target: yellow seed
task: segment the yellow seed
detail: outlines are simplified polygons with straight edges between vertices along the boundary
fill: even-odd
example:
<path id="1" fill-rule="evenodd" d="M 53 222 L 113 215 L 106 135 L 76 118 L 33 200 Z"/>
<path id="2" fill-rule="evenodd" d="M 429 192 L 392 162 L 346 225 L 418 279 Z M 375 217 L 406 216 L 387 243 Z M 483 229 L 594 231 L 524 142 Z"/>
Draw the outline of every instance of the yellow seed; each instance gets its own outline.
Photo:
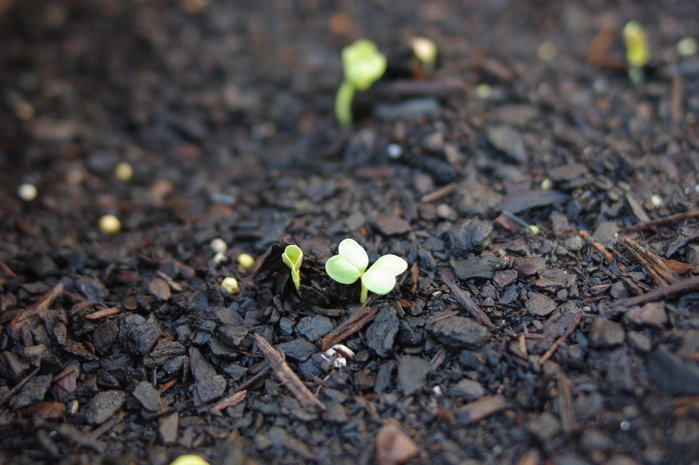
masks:
<path id="1" fill-rule="evenodd" d="M 109 214 L 101 217 L 98 224 L 99 229 L 103 232 L 107 234 L 115 234 L 119 232 L 121 228 L 121 223 L 119 219 L 113 215 Z"/>
<path id="2" fill-rule="evenodd" d="M 124 182 L 127 182 L 131 180 L 133 176 L 133 169 L 131 165 L 127 162 L 120 162 L 115 168 L 115 174 L 118 179 Z"/>
<path id="3" fill-rule="evenodd" d="M 490 97 L 492 93 L 492 88 L 489 84 L 483 83 L 476 85 L 475 92 L 476 96 L 484 100 L 490 98 Z"/>
<path id="4" fill-rule="evenodd" d="M 226 292 L 230 295 L 236 294 L 239 290 L 239 286 L 238 282 L 235 278 L 231 277 L 227 277 L 222 281 L 221 286 L 224 290 Z"/>
<path id="5" fill-rule="evenodd" d="M 209 463 L 202 458 L 196 455 L 181 455 L 169 465 L 209 465 Z"/>
<path id="6" fill-rule="evenodd" d="M 253 257 L 248 254 L 243 253 L 238 256 L 238 262 L 242 267 L 246 269 L 251 267 L 253 266 L 255 261 Z"/>
<path id="7" fill-rule="evenodd" d="M 679 55 L 683 57 L 687 57 L 691 56 L 695 54 L 699 51 L 699 41 L 694 37 L 684 37 L 683 39 L 679 40 L 676 46 L 676 49 Z"/>
<path id="8" fill-rule="evenodd" d="M 555 57 L 557 53 L 557 47 L 554 43 L 547 41 L 543 41 L 537 48 L 537 54 L 540 59 L 544 61 L 549 61 Z"/>
<path id="9" fill-rule="evenodd" d="M 543 191 L 547 191 L 551 190 L 553 186 L 550 178 L 545 178 L 541 183 L 541 188 Z"/>

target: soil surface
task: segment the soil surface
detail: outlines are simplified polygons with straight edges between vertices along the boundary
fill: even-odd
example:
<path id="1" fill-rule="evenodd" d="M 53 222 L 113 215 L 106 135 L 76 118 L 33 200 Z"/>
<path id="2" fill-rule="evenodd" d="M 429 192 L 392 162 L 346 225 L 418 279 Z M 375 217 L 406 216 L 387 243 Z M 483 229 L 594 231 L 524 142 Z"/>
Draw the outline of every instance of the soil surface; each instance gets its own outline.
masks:
<path id="1" fill-rule="evenodd" d="M 199 454 L 213 465 L 269 463 L 374 464 L 696 464 L 699 451 L 699 229 L 696 219 L 699 171 L 699 54 L 682 56 L 675 47 L 680 38 L 699 36 L 699 4 L 694 0 L 652 2 L 572 1 L 324 1 L 0 0 L 0 464 L 167 464 L 183 453 Z M 340 285 L 326 275 L 324 265 L 348 236 L 366 248 L 370 262 L 389 252 L 409 263 L 393 291 L 359 304 L 359 285 Z M 342 78 L 340 49 L 361 36 L 373 40 L 388 57 L 388 71 L 369 91 L 356 94 L 353 127 L 339 130 L 333 115 L 334 96 Z M 621 30 L 633 18 L 646 29 L 651 58 L 638 85 L 630 81 Z M 435 40 L 440 54 L 435 69 L 427 69 L 412 57 L 408 43 L 417 35 Z M 280 256 L 290 242 L 304 250 L 299 296 Z M 98 221 L 107 213 L 120 218 L 121 230 L 111 235 L 99 230 Z M 237 279 L 240 291 L 230 295 L 220 286 L 226 276 Z M 18 194 L 23 183 L 37 187 L 37 198 L 25 197 Z M 242 267 L 245 253 L 255 260 L 251 268 Z"/>

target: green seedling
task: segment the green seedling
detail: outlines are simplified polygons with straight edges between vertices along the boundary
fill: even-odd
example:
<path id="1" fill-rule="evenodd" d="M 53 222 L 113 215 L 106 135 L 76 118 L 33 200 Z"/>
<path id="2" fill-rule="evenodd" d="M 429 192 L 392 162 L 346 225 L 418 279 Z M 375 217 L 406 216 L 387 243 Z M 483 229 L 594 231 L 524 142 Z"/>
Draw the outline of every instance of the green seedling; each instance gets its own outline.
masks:
<path id="1" fill-rule="evenodd" d="M 648 64 L 649 58 L 649 50 L 645 30 L 637 21 L 631 20 L 626 25 L 623 30 L 623 35 L 626 48 L 626 57 L 629 68 L 629 77 L 634 84 L 639 85 L 645 81 L 644 67 Z"/>
<path id="2" fill-rule="evenodd" d="M 422 65 L 423 69 L 428 72 L 433 70 L 435 67 L 437 56 L 437 46 L 433 40 L 422 37 L 414 37 L 410 42 L 410 44 L 413 54 Z"/>
<path id="3" fill-rule="evenodd" d="M 352 117 L 351 104 L 356 90 L 364 91 L 369 89 L 373 83 L 383 75 L 387 67 L 387 59 L 378 49 L 374 43 L 366 39 L 359 39 L 350 45 L 343 48 L 342 53 L 342 61 L 344 76 L 344 80 L 337 92 L 335 103 L 335 114 L 340 126 L 347 127 L 352 124 Z"/>
<path id="4" fill-rule="evenodd" d="M 382 255 L 368 270 L 368 256 L 364 248 L 354 240 L 349 238 L 342 241 L 339 245 L 339 254 L 332 257 L 327 261 L 325 267 L 328 274 L 332 279 L 342 284 L 351 284 L 360 279 L 361 285 L 360 302 L 364 303 L 368 298 L 368 291 L 383 295 L 388 293 L 395 287 L 396 277 L 407 269 L 407 261 L 393 254 Z"/>
<path id="5" fill-rule="evenodd" d="M 290 245 L 285 248 L 285 250 L 282 255 L 282 259 L 287 266 L 291 269 L 292 280 L 299 296 L 301 294 L 300 287 L 300 268 L 303 258 L 303 252 L 297 245 Z"/>

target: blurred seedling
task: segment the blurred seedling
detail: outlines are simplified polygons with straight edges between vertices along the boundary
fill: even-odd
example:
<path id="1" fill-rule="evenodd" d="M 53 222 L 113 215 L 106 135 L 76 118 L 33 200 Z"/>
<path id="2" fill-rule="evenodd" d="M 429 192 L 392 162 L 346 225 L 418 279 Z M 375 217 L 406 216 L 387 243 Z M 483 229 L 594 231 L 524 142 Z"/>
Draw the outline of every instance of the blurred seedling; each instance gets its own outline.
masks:
<path id="1" fill-rule="evenodd" d="M 636 20 L 630 20 L 623 29 L 624 42 L 626 47 L 626 58 L 629 69 L 629 77 L 635 85 L 642 85 L 645 81 L 645 73 L 644 69 L 648 63 L 649 59 L 649 49 L 645 31 L 641 25 Z"/>
<path id="2" fill-rule="evenodd" d="M 342 60 L 344 79 L 337 92 L 335 102 L 335 114 L 340 127 L 347 127 L 351 125 L 353 119 L 351 107 L 354 96 L 356 90 L 364 91 L 368 90 L 374 82 L 380 78 L 385 72 L 387 67 L 387 59 L 378 49 L 374 43 L 366 39 L 359 39 L 353 43 L 343 48 L 341 56 Z"/>
<path id="3" fill-rule="evenodd" d="M 287 266 L 291 269 L 291 277 L 298 294 L 301 295 L 300 284 L 300 269 L 303 258 L 303 252 L 297 245 L 288 245 L 282 255 L 282 259 Z"/>
<path id="4" fill-rule="evenodd" d="M 325 266 L 327 274 L 334 280 L 342 284 L 351 284 L 359 280 L 361 284 L 360 300 L 362 304 L 368 300 L 368 290 L 381 295 L 389 293 L 396 286 L 396 277 L 407 269 L 407 261 L 393 254 L 382 255 L 368 270 L 368 256 L 364 248 L 351 238 L 342 241 L 339 245 L 339 254 L 332 257 L 327 261 Z"/>

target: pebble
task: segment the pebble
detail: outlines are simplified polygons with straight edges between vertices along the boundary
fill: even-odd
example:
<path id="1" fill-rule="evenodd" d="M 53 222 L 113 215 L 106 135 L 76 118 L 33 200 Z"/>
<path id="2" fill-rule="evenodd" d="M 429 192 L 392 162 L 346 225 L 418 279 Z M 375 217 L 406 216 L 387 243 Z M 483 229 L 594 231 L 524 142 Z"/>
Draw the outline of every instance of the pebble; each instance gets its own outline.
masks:
<path id="1" fill-rule="evenodd" d="M 619 323 L 613 322 L 603 317 L 599 317 L 594 319 L 590 327 L 589 341 L 593 348 L 608 348 L 620 345 L 625 341 L 625 333 L 623 328 Z"/>
<path id="2" fill-rule="evenodd" d="M 16 355 L 13 352 L 5 351 L 0 354 L 0 375 L 3 379 L 11 381 L 13 384 L 19 381 L 30 371 L 31 367 L 30 365 L 22 360 Z"/>
<path id="3" fill-rule="evenodd" d="M 407 100 L 400 103 L 392 104 L 383 103 L 376 106 L 374 112 L 375 116 L 379 118 L 391 120 L 417 117 L 437 114 L 440 110 L 439 100 L 432 98 L 417 99 Z"/>
<path id="4" fill-rule="evenodd" d="M 50 374 L 37 376 L 28 381 L 17 394 L 13 396 L 9 404 L 12 410 L 16 410 L 34 404 L 43 400 L 45 395 L 52 383 L 53 376 Z"/>
<path id="5" fill-rule="evenodd" d="M 292 359 L 300 361 L 304 361 L 319 350 L 310 342 L 303 338 L 298 338 L 291 341 L 276 345 L 275 348 L 283 351 L 285 355 Z"/>
<path id="6" fill-rule="evenodd" d="M 556 305 L 554 301 L 548 297 L 541 294 L 537 294 L 532 298 L 531 298 L 525 302 L 525 308 L 531 313 L 538 316 L 546 316 L 552 313 L 556 309 Z"/>
<path id="7" fill-rule="evenodd" d="M 489 331 L 483 326 L 468 318 L 459 316 L 450 312 L 436 312 L 428 321 L 425 328 L 445 344 L 452 347 L 470 349 L 477 349 L 483 346 L 487 341 L 489 337 Z"/>
<path id="8" fill-rule="evenodd" d="M 158 408 L 160 400 L 160 392 L 154 388 L 151 383 L 144 381 L 140 381 L 136 386 L 132 394 L 134 398 L 140 402 L 143 408 L 152 412 L 156 411 Z"/>
<path id="9" fill-rule="evenodd" d="M 307 339 L 312 342 L 315 342 L 328 333 L 333 329 L 333 324 L 329 317 L 318 315 L 311 317 L 303 317 L 298 323 L 296 327 L 297 331 Z"/>
<path id="10" fill-rule="evenodd" d="M 527 156 L 524 145 L 523 139 L 520 132 L 516 129 L 508 125 L 496 125 L 487 128 L 486 133 L 489 142 L 498 150 L 505 153 L 512 161 L 519 163 L 523 163 L 527 161 Z"/>
<path id="11" fill-rule="evenodd" d="M 86 407 L 84 413 L 84 417 L 86 422 L 91 425 L 100 425 L 111 418 L 122 406 L 126 399 L 126 392 L 119 390 L 108 390 L 97 393 L 90 401 Z"/>
<path id="12" fill-rule="evenodd" d="M 373 225 L 383 234 L 387 236 L 402 234 L 412 231 L 410 223 L 398 215 L 391 213 L 389 214 L 379 214 L 374 217 L 372 221 Z"/>
<path id="13" fill-rule="evenodd" d="M 468 378 L 464 378 L 456 384 L 449 389 L 449 395 L 462 399 L 473 399 L 481 397 L 485 394 L 485 391 L 481 384 Z"/>
<path id="14" fill-rule="evenodd" d="M 636 326 L 644 326 L 658 329 L 662 329 L 668 322 L 668 317 L 665 309 L 665 305 L 661 302 L 652 302 L 639 307 L 634 308 L 628 311 L 624 316 L 625 321 Z"/>
<path id="15" fill-rule="evenodd" d="M 490 244 L 490 237 L 493 231 L 492 223 L 476 219 L 472 219 L 456 223 L 453 228 L 449 231 L 449 236 L 451 243 L 451 252 L 458 256 L 466 256 L 470 253 L 476 252 L 480 252 Z"/>
<path id="16" fill-rule="evenodd" d="M 502 259 L 491 255 L 486 256 L 460 260 L 453 260 L 451 264 L 455 274 L 459 279 L 464 280 L 474 278 L 492 279 L 494 277 L 496 270 L 501 269 L 503 264 Z"/>
<path id="17" fill-rule="evenodd" d="M 398 389 L 405 396 L 411 395 L 424 387 L 424 379 L 429 369 L 429 362 L 419 357 L 408 355 L 403 355 L 398 360 Z"/>
<path id="18" fill-rule="evenodd" d="M 367 346 L 376 352 L 380 357 L 384 358 L 392 352 L 395 339 L 400 327 L 399 321 L 396 310 L 390 305 L 384 304 L 381 307 L 374 321 L 367 330 L 366 334 Z"/>
<path id="19" fill-rule="evenodd" d="M 648 358 L 647 369 L 647 376 L 650 381 L 662 390 L 670 394 L 677 395 L 699 395 L 699 368 L 684 361 L 663 346 L 660 346 L 650 354 Z"/>

